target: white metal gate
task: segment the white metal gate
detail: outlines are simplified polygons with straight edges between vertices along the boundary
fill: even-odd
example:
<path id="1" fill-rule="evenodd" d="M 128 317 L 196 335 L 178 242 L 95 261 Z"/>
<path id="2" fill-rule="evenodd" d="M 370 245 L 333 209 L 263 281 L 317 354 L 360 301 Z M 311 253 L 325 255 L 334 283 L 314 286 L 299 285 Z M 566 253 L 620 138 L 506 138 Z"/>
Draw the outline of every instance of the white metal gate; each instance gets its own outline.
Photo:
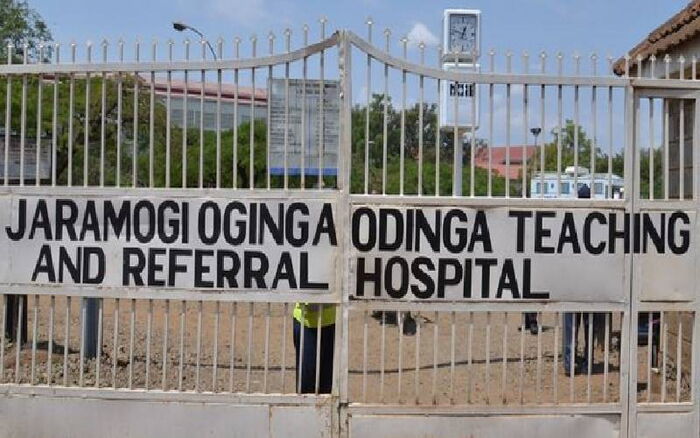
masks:
<path id="1" fill-rule="evenodd" d="M 101 423 L 114 435 L 183 435 L 207 431 L 215 435 L 424 436 L 480 435 L 679 436 L 698 435 L 696 252 L 698 178 L 697 81 L 686 78 L 682 60 L 679 77 L 599 76 L 599 57 L 536 56 L 521 55 L 522 73 L 513 73 L 514 54 L 488 52 L 488 65 L 470 74 L 439 70 L 425 65 L 426 46 L 402 39 L 403 56 L 391 55 L 391 32 L 385 31 L 385 49 L 373 46 L 371 22 L 366 40 L 347 30 L 326 37 L 322 20 L 319 43 L 309 44 L 309 28 L 303 29 L 301 49 L 292 50 L 290 30 L 285 32 L 284 52 L 275 55 L 275 36 L 270 33 L 264 57 L 253 37 L 242 56 L 240 38 L 227 48 L 218 40 L 216 60 L 207 60 L 204 40 L 199 60 L 189 55 L 192 44 L 151 46 L 149 61 L 144 61 L 144 47 L 102 44 L 101 61 L 72 45 L 68 63 L 55 45 L 49 64 L 41 51 L 0 67 L 6 86 L 0 246 L 8 261 L 0 268 L 3 328 L 0 362 L 2 429 L 5 436 L 88 436 Z M 320 395 L 317 353 L 315 393 L 299 395 L 291 314 L 296 302 L 336 307 L 332 393 Z M 477 134 L 439 127 L 440 91 L 454 83 L 473 86 L 481 113 Z M 590 199 L 576 199 L 582 184 L 589 188 Z M 457 114 L 459 95 L 447 101 Z M 529 140 L 533 125 L 544 134 Z"/>

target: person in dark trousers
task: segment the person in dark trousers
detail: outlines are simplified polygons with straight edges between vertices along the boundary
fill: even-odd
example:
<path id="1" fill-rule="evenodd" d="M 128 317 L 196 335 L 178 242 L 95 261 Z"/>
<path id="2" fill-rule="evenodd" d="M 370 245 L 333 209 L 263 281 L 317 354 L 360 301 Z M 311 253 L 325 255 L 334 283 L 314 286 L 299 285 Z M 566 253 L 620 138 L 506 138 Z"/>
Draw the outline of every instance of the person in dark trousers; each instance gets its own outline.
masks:
<path id="1" fill-rule="evenodd" d="M 11 341 L 16 342 L 21 339 L 21 344 L 27 343 L 27 295 L 6 295 L 5 298 L 6 302 L 4 336 Z M 22 304 L 21 321 L 19 312 L 20 306 L 20 300 Z"/>
<path id="2" fill-rule="evenodd" d="M 538 335 L 538 328 L 537 313 L 523 313 L 524 323 L 524 328 L 529 331 L 533 335 Z"/>
<path id="3" fill-rule="evenodd" d="M 296 303 L 293 313 L 293 340 L 296 352 L 296 380 L 297 390 L 301 393 L 316 393 L 316 381 L 317 345 L 319 350 L 319 362 L 318 394 L 329 394 L 332 390 L 336 312 L 335 305 L 331 304 L 318 304 Z M 320 335 L 320 347 L 318 345 Z"/>

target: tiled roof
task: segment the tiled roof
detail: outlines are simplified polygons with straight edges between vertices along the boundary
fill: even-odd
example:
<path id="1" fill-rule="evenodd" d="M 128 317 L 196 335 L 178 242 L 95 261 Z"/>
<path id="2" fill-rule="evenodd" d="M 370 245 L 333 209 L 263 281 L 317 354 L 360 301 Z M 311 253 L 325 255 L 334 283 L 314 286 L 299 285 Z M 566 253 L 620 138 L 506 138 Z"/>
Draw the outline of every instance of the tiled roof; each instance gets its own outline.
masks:
<path id="1" fill-rule="evenodd" d="M 486 169 L 488 169 L 488 158 L 490 149 L 492 162 L 492 171 L 498 175 L 505 177 L 507 172 L 510 179 L 515 179 L 519 177 L 523 164 L 523 150 L 525 150 L 525 156 L 528 161 L 533 157 L 537 149 L 535 145 L 510 145 L 510 167 L 506 173 L 506 152 L 507 148 L 504 146 L 484 147 L 480 148 L 475 151 L 475 166 Z"/>
<path id="2" fill-rule="evenodd" d="M 645 59 L 652 55 L 658 56 L 667 53 L 670 49 L 695 36 L 700 30 L 700 0 L 693 0 L 682 10 L 655 29 L 644 39 L 631 50 L 628 54 L 630 58 L 630 66 L 634 65 L 638 57 Z M 621 75 L 625 73 L 625 58 L 620 58 L 615 63 L 613 67 L 615 73 Z"/>
<path id="3" fill-rule="evenodd" d="M 221 88 L 221 94 L 223 99 L 233 99 L 236 94 L 236 89 L 235 85 L 228 83 L 222 83 Z M 191 96 L 199 96 L 202 89 L 202 82 L 189 80 L 187 84 L 187 93 Z M 171 88 L 171 93 L 178 95 L 183 94 L 185 87 L 185 81 L 172 79 L 170 84 Z M 214 81 L 204 83 L 204 94 L 208 97 L 216 97 L 218 84 Z M 238 98 L 245 101 L 250 101 L 252 90 L 250 87 L 238 86 Z M 267 90 L 262 88 L 257 88 L 253 91 L 256 102 L 267 102 Z M 154 82 L 155 91 L 160 92 L 167 92 L 167 80 L 156 78 Z M 148 85 L 150 82 L 150 77 L 142 77 L 143 82 Z"/>

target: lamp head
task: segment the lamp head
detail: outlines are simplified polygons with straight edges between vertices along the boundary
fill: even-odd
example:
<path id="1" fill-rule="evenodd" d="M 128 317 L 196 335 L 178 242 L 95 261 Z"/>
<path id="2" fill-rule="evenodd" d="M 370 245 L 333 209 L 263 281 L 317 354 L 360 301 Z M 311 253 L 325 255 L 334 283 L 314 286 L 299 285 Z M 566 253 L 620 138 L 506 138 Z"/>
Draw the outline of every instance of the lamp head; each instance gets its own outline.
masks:
<path id="1" fill-rule="evenodd" d="M 172 23 L 174 29 L 181 32 L 187 29 L 188 27 L 187 25 L 181 22 L 177 22 L 177 21 Z"/>

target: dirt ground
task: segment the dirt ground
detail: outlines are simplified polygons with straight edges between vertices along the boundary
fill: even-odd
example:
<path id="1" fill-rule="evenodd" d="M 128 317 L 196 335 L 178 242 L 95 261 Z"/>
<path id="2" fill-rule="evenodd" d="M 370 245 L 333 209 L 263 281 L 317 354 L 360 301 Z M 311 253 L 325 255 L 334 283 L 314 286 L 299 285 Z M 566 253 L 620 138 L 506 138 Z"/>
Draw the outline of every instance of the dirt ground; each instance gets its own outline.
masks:
<path id="1" fill-rule="evenodd" d="M 400 325 L 379 316 L 351 310 L 349 330 L 349 396 L 351 401 L 373 403 L 497 405 L 584 402 L 615 402 L 619 400 L 620 336 L 620 314 L 612 315 L 608 348 L 608 371 L 606 375 L 603 342 L 595 343 L 590 377 L 586 372 L 570 378 L 564 373 L 561 356 L 561 316 L 552 312 L 541 316 L 542 333 L 538 335 L 520 331 L 521 314 L 451 312 L 414 314 L 417 326 L 415 335 L 401 335 Z M 217 392 L 270 393 L 293 393 L 295 377 L 291 311 L 293 304 L 187 302 L 156 300 L 120 300 L 104 299 L 102 310 L 102 336 L 100 361 L 84 360 L 81 373 L 80 346 L 81 315 L 79 299 L 56 297 L 53 307 L 53 341 L 51 351 L 51 383 L 61 385 Z M 49 330 L 52 314 L 51 298 L 42 296 L 37 303 L 30 297 L 28 305 L 28 339 L 18 352 L 15 344 L 6 339 L 2 350 L 3 382 L 49 384 Z M 651 372 L 651 386 L 647 381 L 647 346 L 638 348 L 639 377 L 638 400 L 661 401 L 663 370 L 658 367 Z M 676 380 L 676 369 L 672 360 L 668 360 L 666 369 L 665 400 L 689 400 L 689 369 L 682 369 L 680 386 Z M 133 307 L 133 351 L 130 345 Z M 115 314 L 119 318 L 115 344 Z M 583 336 L 581 332 L 578 347 L 583 350 Z M 19 358 L 19 374 L 15 369 Z"/>

